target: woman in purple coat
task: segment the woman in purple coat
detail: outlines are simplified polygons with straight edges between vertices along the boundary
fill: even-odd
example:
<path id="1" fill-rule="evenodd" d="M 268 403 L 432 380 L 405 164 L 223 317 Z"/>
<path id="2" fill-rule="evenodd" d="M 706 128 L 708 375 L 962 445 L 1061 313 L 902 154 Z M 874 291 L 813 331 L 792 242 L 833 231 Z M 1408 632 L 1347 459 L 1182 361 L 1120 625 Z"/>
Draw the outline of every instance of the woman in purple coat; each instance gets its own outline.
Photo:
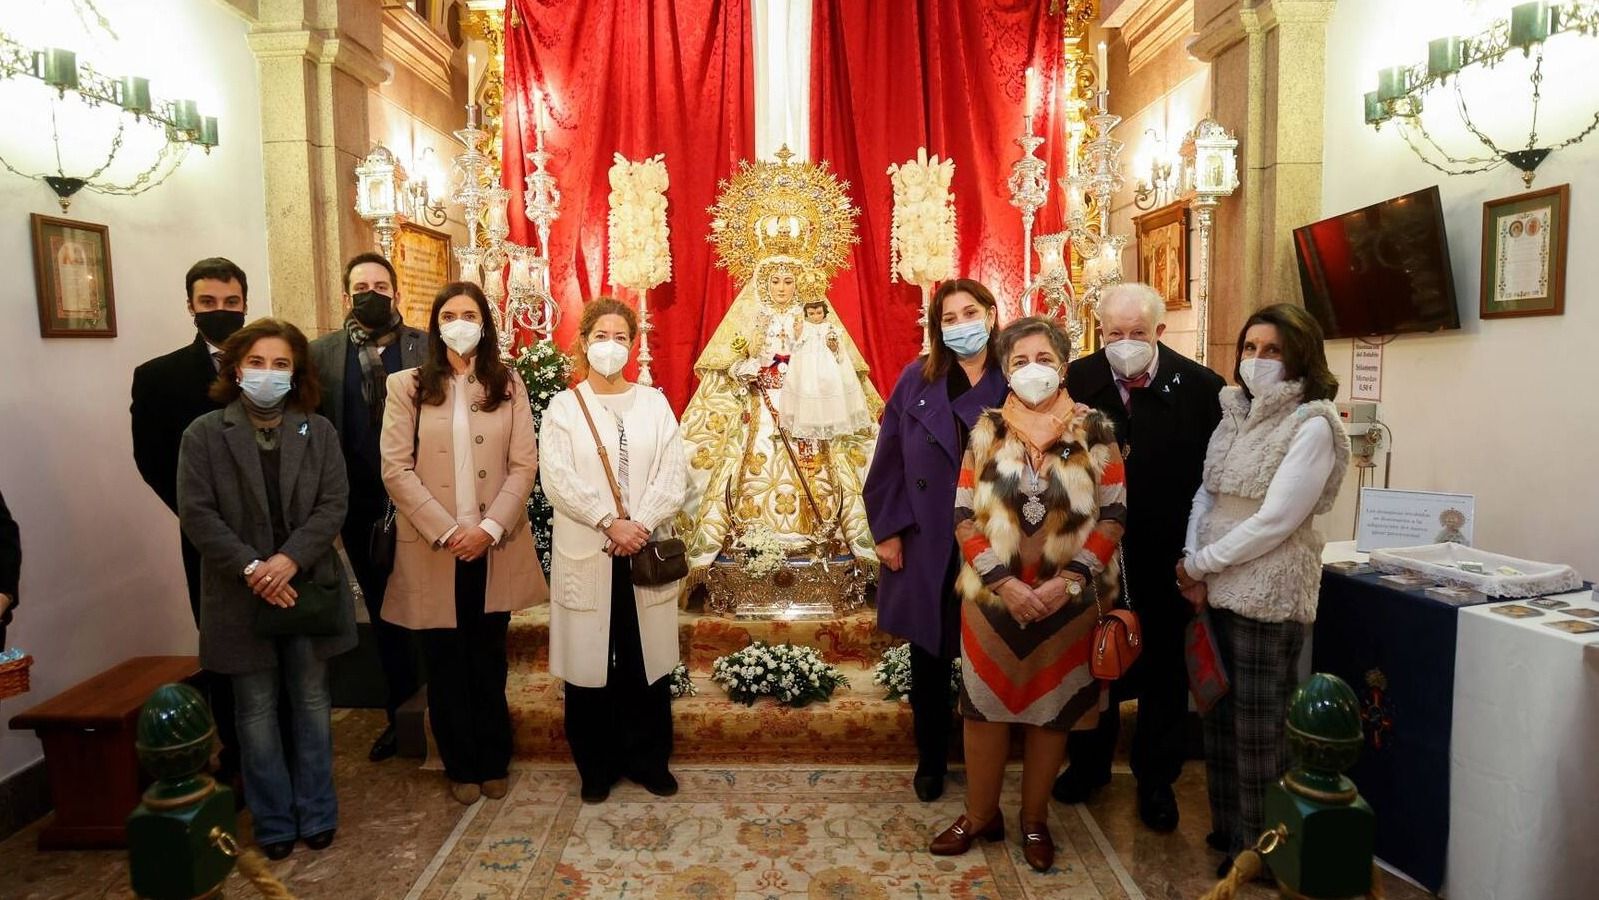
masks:
<path id="1" fill-rule="evenodd" d="M 959 600 L 953 589 L 961 558 L 954 537 L 953 505 L 959 468 L 969 430 L 982 410 L 1002 404 L 1008 383 L 989 350 L 998 329 L 998 308 L 991 291 L 973 279 L 946 281 L 932 296 L 927 313 L 930 353 L 905 367 L 885 408 L 875 451 L 864 487 L 865 506 L 882 568 L 877 594 L 878 628 L 911 641 L 912 685 L 910 695 L 919 761 L 914 783 L 918 798 L 928 803 L 942 795 L 952 725 L 951 662 L 959 653 Z"/>

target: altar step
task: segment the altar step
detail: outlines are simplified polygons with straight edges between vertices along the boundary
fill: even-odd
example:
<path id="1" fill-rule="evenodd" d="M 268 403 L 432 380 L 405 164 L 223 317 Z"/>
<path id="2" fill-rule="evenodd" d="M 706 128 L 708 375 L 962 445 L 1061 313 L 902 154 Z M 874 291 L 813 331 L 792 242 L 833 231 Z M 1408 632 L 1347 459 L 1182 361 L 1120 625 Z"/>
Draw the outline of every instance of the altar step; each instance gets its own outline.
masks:
<path id="1" fill-rule="evenodd" d="M 875 612 L 869 609 L 846 616 L 822 620 L 779 621 L 769 620 L 738 620 L 688 611 L 679 612 L 679 640 L 682 657 L 693 673 L 708 674 L 713 661 L 759 640 L 771 644 L 789 643 L 815 648 L 834 666 L 848 663 L 863 664 L 869 670 L 886 650 L 904 641 L 877 630 Z M 549 606 L 545 604 L 513 615 L 508 632 L 508 656 L 512 672 L 546 672 L 548 668 L 549 633 Z"/>
<path id="2" fill-rule="evenodd" d="M 872 662 L 843 661 L 836 663 L 849 680 L 850 687 L 837 690 L 831 700 L 796 709 L 782 706 L 766 698 L 749 707 L 734 702 L 704 673 L 694 675 L 699 695 L 673 700 L 675 743 L 673 762 L 824 764 L 914 764 L 916 758 L 911 712 L 907 702 L 885 700 L 882 687 L 872 684 Z M 561 684 L 547 672 L 513 664 L 507 689 L 517 758 L 535 761 L 570 761 L 570 753 L 565 737 Z"/>

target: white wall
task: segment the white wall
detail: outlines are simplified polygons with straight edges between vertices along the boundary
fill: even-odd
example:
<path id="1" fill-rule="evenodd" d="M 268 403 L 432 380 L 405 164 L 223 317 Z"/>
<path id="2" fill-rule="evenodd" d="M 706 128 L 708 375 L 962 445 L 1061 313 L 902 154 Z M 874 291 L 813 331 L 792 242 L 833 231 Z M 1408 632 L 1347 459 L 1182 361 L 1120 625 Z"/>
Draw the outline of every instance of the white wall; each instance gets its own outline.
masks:
<path id="1" fill-rule="evenodd" d="M 1484 548 L 1532 559 L 1572 564 L 1588 578 L 1599 578 L 1599 478 L 1593 462 L 1599 438 L 1599 256 L 1591 249 L 1599 224 L 1599 135 L 1555 153 L 1539 168 L 1534 188 L 1571 184 L 1571 216 L 1564 316 L 1481 321 L 1478 317 L 1482 202 L 1524 192 L 1519 172 L 1508 167 L 1486 174 L 1447 177 L 1421 162 L 1390 127 L 1379 133 L 1362 123 L 1362 94 L 1375 88 L 1375 71 L 1398 60 L 1425 59 L 1425 41 L 1464 23 L 1455 17 L 1463 3 L 1437 0 L 1398 4 L 1382 0 L 1342 0 L 1328 28 L 1323 213 L 1329 216 L 1438 183 L 1444 202 L 1462 330 L 1397 338 L 1385 349 L 1381 415 L 1395 433 L 1392 487 L 1469 492 L 1477 496 L 1476 544 Z M 1513 147 L 1525 142 L 1524 105 L 1505 102 L 1496 117 L 1489 103 L 1478 123 Z M 1545 82 L 1545 97 L 1591 110 L 1597 98 L 1591 80 L 1562 78 Z M 1323 524 L 1331 540 L 1352 536 L 1354 471 L 1339 506 Z M 1328 341 L 1328 358 L 1347 398 L 1352 341 Z M 1565 35 L 1581 55 L 1599 49 L 1594 40 Z M 1569 129 L 1540 122 L 1545 140 L 1565 138 Z"/>
<path id="2" fill-rule="evenodd" d="M 178 63 L 188 72 L 177 87 L 220 118 L 221 146 L 208 156 L 194 152 L 165 184 L 135 198 L 80 193 L 67 217 L 109 225 L 118 338 L 42 340 L 38 331 L 28 213 L 62 215 L 52 192 L 42 184 L 0 171 L 0 267 L 6 273 L 0 297 L 0 489 L 21 527 L 24 550 L 20 608 L 7 640 L 34 655 L 32 693 L 0 703 L 0 779 L 10 775 L 41 755 L 33 736 L 2 729 L 4 720 L 131 655 L 195 652 L 195 633 L 183 583 L 176 519 L 142 482 L 132 461 L 128 408 L 131 372 L 138 363 L 186 344 L 195 332 L 184 307 L 184 273 L 199 258 L 220 254 L 236 261 L 250 276 L 249 314 L 253 318 L 270 312 L 258 80 L 243 21 L 215 0 L 150 0 L 142 4 L 101 5 L 122 38 L 128 70 L 155 75 Z M 14 127 L 17 112 L 0 102 L 0 153 L 9 158 L 49 136 L 48 122 Z M 11 30 L 20 18 L 63 15 L 75 21 L 69 3 L 5 4 L 0 27 Z"/>

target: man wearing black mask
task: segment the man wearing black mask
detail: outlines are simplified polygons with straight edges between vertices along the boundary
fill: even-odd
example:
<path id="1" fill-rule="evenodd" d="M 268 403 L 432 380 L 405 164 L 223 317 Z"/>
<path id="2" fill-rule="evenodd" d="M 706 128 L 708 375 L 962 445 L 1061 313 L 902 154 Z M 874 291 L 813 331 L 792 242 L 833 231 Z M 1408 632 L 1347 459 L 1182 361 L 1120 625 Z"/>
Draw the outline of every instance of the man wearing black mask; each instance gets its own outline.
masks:
<path id="1" fill-rule="evenodd" d="M 403 323 L 394 267 L 382 255 L 368 252 L 352 258 L 345 266 L 344 299 L 349 310 L 343 328 L 312 341 L 311 354 L 324 388 L 320 412 L 339 429 L 348 472 L 349 509 L 343 531 L 343 543 L 363 593 L 386 682 L 387 727 L 372 747 L 368 757 L 375 762 L 392 757 L 398 749 L 393 720 L 398 707 L 418 689 L 416 653 L 410 631 L 381 619 L 382 599 L 389 571 L 371 559 L 369 551 L 373 526 L 385 516 L 387 496 L 382 483 L 379 441 L 386 397 L 386 377 L 393 372 L 422 365 L 426 354 L 426 333 Z"/>
<path id="2" fill-rule="evenodd" d="M 144 480 L 176 515 L 176 484 L 181 438 L 193 419 L 220 407 L 209 396 L 225 340 L 244 325 L 247 308 L 247 281 L 245 273 L 232 261 L 220 257 L 198 260 L 186 273 L 186 305 L 197 331 L 192 343 L 136 367 L 132 382 L 131 426 L 135 463 Z M 221 777 L 226 781 L 236 769 L 236 743 L 231 686 L 227 677 L 207 674 L 201 685 L 210 700 L 223 749 Z M 199 599 L 200 553 L 180 530 L 180 545 L 192 614 L 198 629 L 200 617 Z"/>

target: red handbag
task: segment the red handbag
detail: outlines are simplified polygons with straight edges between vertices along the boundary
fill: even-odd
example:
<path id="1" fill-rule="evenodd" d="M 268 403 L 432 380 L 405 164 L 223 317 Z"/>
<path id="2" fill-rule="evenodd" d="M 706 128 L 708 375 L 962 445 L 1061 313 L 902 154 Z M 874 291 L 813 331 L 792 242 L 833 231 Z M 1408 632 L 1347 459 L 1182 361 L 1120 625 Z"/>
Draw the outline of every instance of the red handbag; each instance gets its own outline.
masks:
<path id="1" fill-rule="evenodd" d="M 1099 616 L 1094 632 L 1090 661 L 1090 671 L 1094 678 L 1104 680 L 1115 680 L 1123 677 L 1137 659 L 1142 649 L 1141 628 L 1137 615 L 1130 609 L 1114 608 L 1107 614 L 1100 606 L 1099 599 L 1096 591 L 1095 603 Z"/>

